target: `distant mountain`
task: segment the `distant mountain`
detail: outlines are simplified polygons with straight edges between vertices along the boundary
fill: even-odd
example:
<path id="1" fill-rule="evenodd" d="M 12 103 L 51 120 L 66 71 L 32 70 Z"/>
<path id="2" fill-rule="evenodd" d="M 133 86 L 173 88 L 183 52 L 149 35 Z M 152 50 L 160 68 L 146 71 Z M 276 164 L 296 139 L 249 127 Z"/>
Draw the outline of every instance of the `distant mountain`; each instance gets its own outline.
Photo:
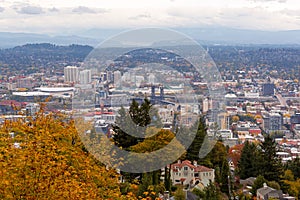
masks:
<path id="1" fill-rule="evenodd" d="M 300 45 L 300 30 L 282 31 L 270 31 L 248 30 L 241 29 L 223 28 L 205 28 L 201 29 L 193 28 L 181 28 L 176 30 L 186 34 L 196 40 L 199 41 L 211 43 L 227 44 L 231 45 L 238 44 L 267 44 L 272 45 L 276 44 L 280 45 L 284 45 L 288 44 L 289 45 L 293 44 Z"/>
<path id="2" fill-rule="evenodd" d="M 216 27 L 208 27 L 204 28 L 174 28 L 174 30 L 178 31 L 192 38 L 202 44 L 219 44 L 224 45 L 251 44 L 258 45 L 256 44 L 283 45 L 300 45 L 300 30 L 288 31 L 267 31 L 251 30 Z M 79 31 L 70 36 L 51 36 L 44 34 L 22 33 L 18 33 L 0 32 L 0 48 L 9 48 L 30 43 L 50 43 L 58 45 L 68 45 L 72 44 L 89 45 L 95 47 L 102 41 L 122 32 L 131 29 L 92 29 L 85 31 Z"/>
<path id="3" fill-rule="evenodd" d="M 206 27 L 204 28 L 174 28 L 175 31 L 178 31 L 186 35 L 203 44 L 219 44 L 226 45 L 247 44 L 247 45 L 251 44 L 255 45 L 259 44 L 280 45 L 291 45 L 293 44 L 300 45 L 300 30 L 284 31 L 270 31 L 250 30 L 229 28 L 219 27 Z M 127 29 L 93 29 L 83 32 L 78 32 L 77 35 L 96 39 L 101 38 L 108 38 L 119 33 Z"/>
<path id="4" fill-rule="evenodd" d="M 54 36 L 54 37 L 47 35 L 43 34 L 25 33 L 16 33 L 4 32 L 0 32 L 0 48 L 12 48 L 12 47 L 24 45 L 30 43 L 50 43 L 58 45 L 69 45 L 73 44 L 86 45 L 95 46 L 101 41 L 94 39 L 85 37 L 75 36 L 76 35 L 70 36 Z"/>

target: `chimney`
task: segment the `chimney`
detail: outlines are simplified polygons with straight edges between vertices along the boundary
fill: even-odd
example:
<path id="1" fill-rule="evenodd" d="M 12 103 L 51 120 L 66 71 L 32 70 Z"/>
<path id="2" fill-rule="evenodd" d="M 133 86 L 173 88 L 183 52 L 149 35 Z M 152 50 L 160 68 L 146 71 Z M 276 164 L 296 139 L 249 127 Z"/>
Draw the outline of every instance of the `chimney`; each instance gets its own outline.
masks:
<path id="1" fill-rule="evenodd" d="M 179 160 L 176 162 L 179 164 L 182 162 Z"/>
<path id="2" fill-rule="evenodd" d="M 197 161 L 196 162 L 194 159 L 193 164 L 196 168 L 198 165 L 197 166 Z"/>
<path id="3" fill-rule="evenodd" d="M 267 188 L 268 187 L 266 183 L 264 183 L 263 186 L 265 188 Z"/>

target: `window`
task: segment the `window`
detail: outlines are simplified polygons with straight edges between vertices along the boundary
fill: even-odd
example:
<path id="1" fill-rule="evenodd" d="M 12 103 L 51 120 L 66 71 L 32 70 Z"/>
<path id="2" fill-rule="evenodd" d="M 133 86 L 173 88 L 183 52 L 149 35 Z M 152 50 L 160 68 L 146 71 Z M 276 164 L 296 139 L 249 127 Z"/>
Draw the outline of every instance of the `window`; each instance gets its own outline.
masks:
<path id="1" fill-rule="evenodd" d="M 188 170 L 188 167 L 184 167 L 184 170 Z"/>

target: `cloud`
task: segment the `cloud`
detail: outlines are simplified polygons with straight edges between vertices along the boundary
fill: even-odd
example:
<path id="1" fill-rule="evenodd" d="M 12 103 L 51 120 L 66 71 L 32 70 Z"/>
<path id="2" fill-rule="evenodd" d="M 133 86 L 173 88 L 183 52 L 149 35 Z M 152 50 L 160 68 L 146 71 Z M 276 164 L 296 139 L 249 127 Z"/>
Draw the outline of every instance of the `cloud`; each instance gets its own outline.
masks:
<path id="1" fill-rule="evenodd" d="M 53 12 L 59 12 L 59 9 L 58 9 L 54 7 L 53 8 L 49 8 L 48 11 Z"/>
<path id="2" fill-rule="evenodd" d="M 0 12 L 3 12 L 5 9 L 6 8 L 0 7 Z"/>
<path id="3" fill-rule="evenodd" d="M 151 17 L 151 15 L 147 14 L 139 14 L 141 15 L 132 16 L 134 17 L 129 17 L 130 20 L 135 20 L 150 19 Z"/>
<path id="4" fill-rule="evenodd" d="M 92 9 L 88 7 L 82 6 L 78 6 L 80 7 L 77 7 L 73 9 L 72 10 L 73 13 L 83 14 L 84 13 L 103 13 L 108 12 L 106 11 L 108 10 L 99 8 L 95 9 Z"/>
<path id="5" fill-rule="evenodd" d="M 226 27 L 246 29 L 263 30 L 284 30 L 299 29 L 297 22 L 296 14 L 300 13 L 299 10 L 286 10 L 286 14 L 279 11 L 257 6 L 258 7 L 253 8 L 249 7 L 237 8 L 220 8 L 216 9 L 212 8 L 206 8 L 201 12 L 197 11 L 197 8 L 183 9 L 178 9 L 170 7 L 166 12 L 169 16 L 168 21 L 172 24 L 176 23 L 182 26 L 199 26 L 203 25 L 222 26 Z"/>
<path id="6" fill-rule="evenodd" d="M 296 17 L 300 16 L 300 9 L 297 10 L 285 9 L 280 12 L 283 14 L 289 16 L 296 16 Z"/>
<path id="7" fill-rule="evenodd" d="M 247 1 L 258 2 L 276 2 L 281 3 L 285 3 L 289 0 L 249 0 Z"/>
<path id="8" fill-rule="evenodd" d="M 125 27 L 132 28 L 148 26 L 169 27 L 193 27 L 220 26 L 236 28 L 266 30 L 284 30 L 299 29 L 300 25 L 299 16 L 299 6 L 290 2 L 299 0 L 288 0 L 287 4 L 275 3 L 280 0 L 273 0 L 273 3 L 253 3 L 253 1 L 258 1 L 262 2 L 264 0 L 231 0 L 244 2 L 233 7 L 229 7 L 221 5 L 205 5 L 201 7 L 194 4 L 187 4 L 182 1 L 176 0 L 174 2 L 166 1 L 169 3 L 157 8 L 155 3 L 149 3 L 150 9 L 147 7 L 140 7 L 137 5 L 129 5 L 125 8 L 120 5 L 110 6 L 104 4 L 80 6 L 80 2 L 71 7 L 67 4 L 63 5 L 48 3 L 33 4 L 35 0 L 29 0 L 32 2 L 25 1 L 0 4 L 0 7 L 6 8 L 4 12 L 0 14 L 6 20 L 0 20 L 0 25 L 5 31 L 40 32 L 53 34 L 56 33 L 69 33 L 73 34 L 73 30 L 80 31 L 97 28 L 116 28 Z M 43 12 L 43 14 L 38 15 L 36 14 Z M 54 2 L 60 0 L 50 0 Z M 265 2 L 270 2 L 270 0 L 265 0 Z M 19 13 L 26 13 L 26 15 Z"/>
<path id="9" fill-rule="evenodd" d="M 23 7 L 17 11 L 17 12 L 21 14 L 25 14 L 34 15 L 41 14 L 43 13 L 43 9 L 41 7 L 37 6 L 27 6 Z"/>

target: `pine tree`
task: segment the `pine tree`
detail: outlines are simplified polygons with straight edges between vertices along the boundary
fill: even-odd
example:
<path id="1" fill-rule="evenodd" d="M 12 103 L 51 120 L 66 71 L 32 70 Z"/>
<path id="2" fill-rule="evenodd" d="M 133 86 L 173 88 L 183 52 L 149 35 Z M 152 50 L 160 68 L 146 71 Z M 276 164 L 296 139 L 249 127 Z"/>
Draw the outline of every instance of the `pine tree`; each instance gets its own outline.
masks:
<path id="1" fill-rule="evenodd" d="M 206 158 L 212 165 L 211 167 L 216 169 L 215 173 L 216 177 L 216 181 L 219 183 L 220 189 L 223 192 L 227 194 L 229 193 L 228 188 L 228 187 L 229 165 L 227 160 L 227 156 L 228 156 L 226 148 L 222 143 L 218 141 L 215 145 L 211 152 L 210 152 Z"/>
<path id="2" fill-rule="evenodd" d="M 147 99 L 144 99 L 144 102 L 140 105 L 134 100 L 133 100 L 131 105 L 129 109 L 129 114 L 132 120 L 137 126 L 144 127 L 150 124 L 151 123 L 150 110 L 152 106 L 150 103 L 151 102 Z"/>
<path id="3" fill-rule="evenodd" d="M 201 161 L 199 157 L 199 152 L 202 146 L 204 139 L 206 135 L 206 132 L 207 128 L 205 124 L 205 121 L 203 116 L 201 116 L 199 121 L 198 128 L 196 134 L 196 135 L 193 141 L 187 150 L 186 159 L 191 160 L 189 161 L 194 161 L 194 160 L 199 162 Z"/>
<path id="4" fill-rule="evenodd" d="M 167 167 L 165 167 L 164 182 L 164 186 L 166 191 L 170 191 L 171 189 L 171 181 L 170 177 L 171 179 L 170 169 Z"/>
<path id="5" fill-rule="evenodd" d="M 276 146 L 277 146 L 274 139 L 272 139 L 269 135 L 267 136 L 266 136 L 264 141 L 261 145 L 262 153 L 262 159 L 263 157 L 261 164 L 262 174 L 266 180 L 273 181 L 280 182 L 280 175 L 283 174 L 283 167 L 281 161 L 277 155 L 276 154 Z"/>
<path id="6" fill-rule="evenodd" d="M 124 108 L 122 106 L 118 113 L 120 115 L 116 117 L 116 124 L 118 125 L 113 125 L 113 129 L 115 133 L 113 137 L 113 140 L 118 147 L 123 147 L 121 148 L 127 149 L 132 146 L 137 144 L 139 139 L 127 133 L 134 131 L 131 126 L 132 122 L 130 117 Z"/>
<path id="7" fill-rule="evenodd" d="M 255 177 L 259 174 L 261 170 L 260 166 L 261 154 L 260 150 L 258 149 L 256 145 L 247 141 L 246 141 L 244 146 L 242 150 L 241 157 L 238 163 L 238 171 L 241 179 L 245 179 L 251 177 Z"/>
<path id="8" fill-rule="evenodd" d="M 219 193 L 216 186 L 215 187 L 214 183 L 210 182 L 208 186 L 204 188 L 204 198 L 202 199 L 209 200 L 219 200 Z"/>

